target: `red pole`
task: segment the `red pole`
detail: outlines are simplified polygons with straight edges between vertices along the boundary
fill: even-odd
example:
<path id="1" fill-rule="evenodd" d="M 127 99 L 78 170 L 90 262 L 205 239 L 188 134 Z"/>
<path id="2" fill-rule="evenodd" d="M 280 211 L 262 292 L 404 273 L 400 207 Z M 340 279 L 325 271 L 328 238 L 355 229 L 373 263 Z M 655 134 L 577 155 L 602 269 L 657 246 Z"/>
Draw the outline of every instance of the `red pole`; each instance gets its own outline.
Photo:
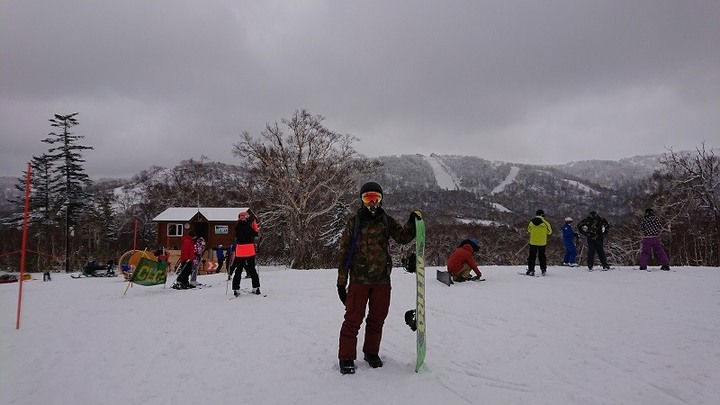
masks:
<path id="1" fill-rule="evenodd" d="M 31 173 L 31 164 L 28 163 L 26 178 L 25 203 L 24 212 L 23 226 L 21 248 L 20 271 L 19 289 L 17 313 L 16 329 L 20 329 L 20 323 L 22 299 L 22 294 L 24 278 L 25 268 L 28 220 L 29 206 L 30 195 Z"/>
<path id="2" fill-rule="evenodd" d="M 135 219 L 134 224 L 135 225 L 134 234 L 133 249 L 134 251 L 138 249 L 136 247 L 137 241 L 138 225 L 138 221 L 139 220 Z"/>

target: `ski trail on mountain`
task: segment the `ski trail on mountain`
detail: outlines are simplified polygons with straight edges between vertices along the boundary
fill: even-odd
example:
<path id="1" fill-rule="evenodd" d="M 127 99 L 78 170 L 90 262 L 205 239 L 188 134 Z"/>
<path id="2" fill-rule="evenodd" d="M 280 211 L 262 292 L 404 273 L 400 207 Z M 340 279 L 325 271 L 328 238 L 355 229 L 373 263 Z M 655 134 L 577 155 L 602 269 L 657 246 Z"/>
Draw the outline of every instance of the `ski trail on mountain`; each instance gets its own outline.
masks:
<path id="1" fill-rule="evenodd" d="M 494 195 L 503 191 L 506 187 L 514 182 L 516 177 L 520 170 L 520 168 L 516 166 L 512 166 L 510 171 L 508 175 L 499 185 L 494 188 L 490 194 Z"/>
<path id="2" fill-rule="evenodd" d="M 460 186 L 458 181 L 447 166 L 443 163 L 437 155 L 431 154 L 429 157 L 425 155 L 424 159 L 431 165 L 438 185 L 441 189 L 452 190 L 459 190 Z"/>

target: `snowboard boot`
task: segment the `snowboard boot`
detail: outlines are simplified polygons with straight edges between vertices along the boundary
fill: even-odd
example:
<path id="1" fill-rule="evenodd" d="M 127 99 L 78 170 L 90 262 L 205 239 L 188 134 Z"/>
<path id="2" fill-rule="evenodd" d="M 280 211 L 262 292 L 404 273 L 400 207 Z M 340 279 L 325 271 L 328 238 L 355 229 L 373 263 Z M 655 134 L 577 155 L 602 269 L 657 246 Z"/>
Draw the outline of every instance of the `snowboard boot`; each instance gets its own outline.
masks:
<path id="1" fill-rule="evenodd" d="M 660 269 L 664 271 L 670 271 L 670 267 L 668 266 L 661 266 L 661 268 Z"/>
<path id="2" fill-rule="evenodd" d="M 252 294 L 259 295 L 261 294 L 259 287 L 257 287 L 252 289 Z"/>
<path id="3" fill-rule="evenodd" d="M 547 272 L 546 269 L 541 269 L 541 272 L 542 276 L 545 276 Z"/>
<path id="4" fill-rule="evenodd" d="M 339 360 L 339 366 L 341 374 L 354 374 L 355 372 L 355 367 L 354 360 Z"/>
<path id="5" fill-rule="evenodd" d="M 238 290 L 233 290 L 233 294 L 236 298 L 237 297 L 240 295 L 240 291 Z"/>
<path id="6" fill-rule="evenodd" d="M 364 356 L 364 360 L 373 368 L 383 367 L 383 363 L 382 361 L 378 355 L 365 354 Z"/>
<path id="7" fill-rule="evenodd" d="M 529 276 L 534 276 L 535 274 L 534 270 L 530 270 L 528 269 L 525 274 Z"/>

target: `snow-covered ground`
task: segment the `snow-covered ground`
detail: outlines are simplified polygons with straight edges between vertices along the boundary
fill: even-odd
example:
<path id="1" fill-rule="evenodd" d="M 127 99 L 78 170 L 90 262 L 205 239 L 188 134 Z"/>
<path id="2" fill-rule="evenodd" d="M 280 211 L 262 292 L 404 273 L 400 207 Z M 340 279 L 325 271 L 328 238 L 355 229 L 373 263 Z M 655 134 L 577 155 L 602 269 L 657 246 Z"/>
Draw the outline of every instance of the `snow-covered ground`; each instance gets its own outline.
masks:
<path id="1" fill-rule="evenodd" d="M 446 286 L 434 280 L 436 267 L 427 269 L 427 361 L 420 373 L 414 373 L 415 335 L 403 322 L 403 313 L 414 306 L 414 276 L 396 269 L 393 276 L 393 299 L 380 352 L 386 366 L 373 370 L 360 359 L 356 375 L 341 376 L 337 364 L 337 339 L 344 311 L 336 295 L 334 270 L 300 271 L 269 267 L 261 267 L 262 296 L 244 295 L 229 301 L 224 274 L 198 277 L 208 288 L 184 291 L 135 285 L 123 296 L 126 285 L 120 278 L 71 279 L 67 274 L 55 274 L 52 282 L 33 280 L 24 284 L 20 330 L 15 329 L 19 284 L 0 284 L 0 404 L 171 404 L 572 404 L 716 404 L 720 394 L 720 268 L 675 268 L 670 272 L 647 272 L 626 268 L 604 272 L 551 266 L 548 277 L 518 276 L 524 267 L 481 267 L 487 281 Z"/>

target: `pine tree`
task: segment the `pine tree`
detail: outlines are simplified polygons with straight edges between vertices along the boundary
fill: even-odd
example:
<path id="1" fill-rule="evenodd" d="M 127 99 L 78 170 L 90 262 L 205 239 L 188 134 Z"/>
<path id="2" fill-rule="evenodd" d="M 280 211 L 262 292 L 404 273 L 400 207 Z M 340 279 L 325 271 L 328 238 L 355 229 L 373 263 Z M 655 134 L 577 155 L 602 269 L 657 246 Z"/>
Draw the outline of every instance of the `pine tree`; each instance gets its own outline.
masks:
<path id="1" fill-rule="evenodd" d="M 50 145 L 47 155 L 48 159 L 53 162 L 56 171 L 51 182 L 52 186 L 51 191 L 53 195 L 61 204 L 65 225 L 65 264 L 66 272 L 69 272 L 69 232 L 76 224 L 78 219 L 87 209 L 90 203 L 91 195 L 84 190 L 92 184 L 82 165 L 86 161 L 81 157 L 84 150 L 92 150 L 93 147 L 77 144 L 84 136 L 76 135 L 70 131 L 73 127 L 79 124 L 76 118 L 78 112 L 66 115 L 55 114 L 53 118 L 49 119 L 52 127 L 57 128 L 59 132 L 50 132 L 49 137 L 41 141 Z"/>

